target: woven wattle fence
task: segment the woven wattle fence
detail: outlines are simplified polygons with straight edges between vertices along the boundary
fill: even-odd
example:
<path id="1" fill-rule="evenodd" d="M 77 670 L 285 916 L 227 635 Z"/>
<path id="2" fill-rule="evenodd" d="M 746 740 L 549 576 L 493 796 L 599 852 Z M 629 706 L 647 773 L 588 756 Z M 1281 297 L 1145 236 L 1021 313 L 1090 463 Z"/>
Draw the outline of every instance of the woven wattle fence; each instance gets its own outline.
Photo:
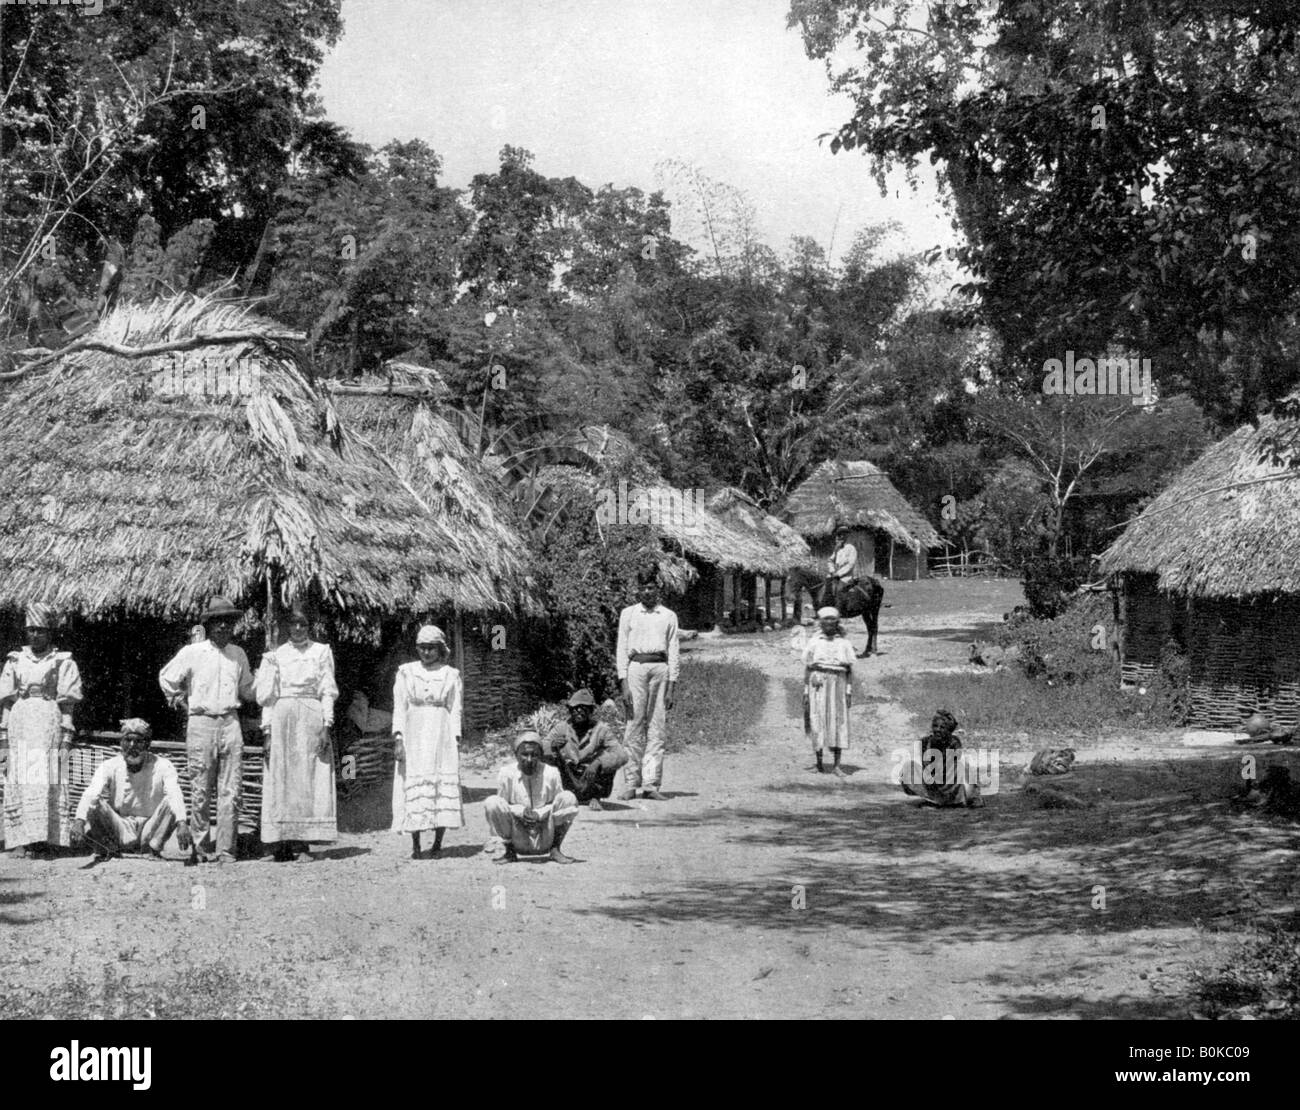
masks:
<path id="1" fill-rule="evenodd" d="M 1300 727 L 1300 597 L 1290 595 L 1250 602 L 1233 599 L 1194 599 L 1189 609 L 1184 596 L 1161 594 L 1129 578 L 1122 680 L 1143 685 L 1158 673 L 1162 645 L 1171 634 L 1185 644 L 1190 668 L 1191 724 L 1200 727 L 1238 729 L 1253 713 L 1263 713 L 1280 729 Z"/>
<path id="2" fill-rule="evenodd" d="M 342 754 L 336 752 L 336 781 L 338 795 L 346 797 L 367 786 L 391 780 L 394 761 L 392 738 L 387 734 L 365 735 L 352 742 Z M 99 765 L 120 752 L 120 732 L 92 732 L 81 736 L 69 752 L 67 768 L 70 810 L 74 811 Z M 256 835 L 260 827 L 264 762 L 262 746 L 245 739 L 241 771 L 242 796 L 238 831 Z M 154 740 L 150 751 L 172 760 L 188 806 L 193 807 L 193 784 L 184 741 Z M 215 820 L 216 801 L 213 797 L 212 814 Z M 3 799 L 3 787 L 0 783 L 0 804 Z"/>

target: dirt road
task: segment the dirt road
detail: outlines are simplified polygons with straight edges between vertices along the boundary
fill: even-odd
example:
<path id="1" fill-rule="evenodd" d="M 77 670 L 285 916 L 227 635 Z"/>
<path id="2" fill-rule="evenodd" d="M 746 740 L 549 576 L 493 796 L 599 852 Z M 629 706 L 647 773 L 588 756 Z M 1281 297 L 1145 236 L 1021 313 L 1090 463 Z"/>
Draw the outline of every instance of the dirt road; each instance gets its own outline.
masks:
<path id="1" fill-rule="evenodd" d="M 449 833 L 442 860 L 409 861 L 407 838 L 380 831 L 345 834 L 333 859 L 311 864 L 248 863 L 195 869 L 131 859 L 87 869 L 83 859 L 0 862 L 0 985 L 29 1007 L 137 1017 L 184 999 L 228 1016 L 415 1017 L 823 1017 L 972 1018 L 1184 1016 L 1185 969 L 1256 915 L 1293 904 L 1298 836 L 1238 816 L 1180 776 L 1176 737 L 1166 752 L 1120 746 L 1081 757 L 1117 769 L 1132 786 L 1084 813 L 1032 809 L 1011 787 L 974 812 L 922 809 L 886 781 L 893 749 L 925 731 L 879 692 L 884 674 L 962 666 L 971 630 L 1010 608 L 1013 586 L 957 583 L 894 586 L 882 623 L 882 655 L 865 664 L 847 780 L 815 775 L 798 716 L 798 666 L 785 633 L 692 643 L 699 658 L 741 657 L 767 670 L 768 693 L 760 725 L 728 746 L 668 756 L 664 799 L 581 816 L 566 846 L 583 864 L 494 866 L 484 853 L 483 799 L 494 791 L 489 769 L 465 775 L 467 828 Z"/>

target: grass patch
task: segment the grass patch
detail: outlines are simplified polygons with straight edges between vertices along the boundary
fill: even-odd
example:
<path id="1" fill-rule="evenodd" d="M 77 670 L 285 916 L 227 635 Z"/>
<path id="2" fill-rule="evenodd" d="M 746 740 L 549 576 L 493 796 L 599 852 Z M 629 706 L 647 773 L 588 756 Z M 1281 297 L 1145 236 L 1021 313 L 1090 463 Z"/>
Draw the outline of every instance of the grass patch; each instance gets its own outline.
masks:
<path id="1" fill-rule="evenodd" d="M 673 709 L 668 714 L 666 750 L 672 752 L 694 747 L 721 747 L 744 740 L 762 716 L 767 692 L 767 675 L 762 669 L 743 662 L 682 660 Z M 462 746 L 462 754 L 468 754 L 470 760 L 484 765 L 510 761 L 513 738 L 521 728 L 533 728 L 546 735 L 554 723 L 569 719 L 564 702 L 543 703 L 507 727 L 487 732 L 479 743 Z M 627 720 L 620 698 L 597 708 L 596 719 L 611 725 L 620 740 Z"/>
<path id="2" fill-rule="evenodd" d="M 682 663 L 674 708 L 669 715 L 667 748 L 669 752 L 695 747 L 720 747 L 744 741 L 751 735 L 763 713 L 767 694 L 768 679 L 764 671 L 747 663 L 691 660 Z"/>
<path id="3" fill-rule="evenodd" d="M 1098 683 L 1053 684 L 1030 678 L 1017 670 L 1010 669 L 989 674 L 920 674 L 882 677 L 881 685 L 920 721 L 924 732 L 936 708 L 947 708 L 956 716 L 964 734 L 1009 733 L 1054 734 L 1076 738 L 1116 731 L 1158 730 L 1164 727 L 1162 719 L 1153 720 L 1149 699 Z"/>
<path id="4" fill-rule="evenodd" d="M 305 984 L 264 976 L 257 978 L 219 963 L 188 967 L 165 980 L 137 984 L 105 967 L 103 979 L 96 983 L 75 970 L 56 986 L 45 989 L 25 989 L 9 986 L 0 990 L 0 1012 L 8 1019 L 107 1019 L 116 1020 L 337 1018 L 332 1005 L 304 1005 L 308 992 Z"/>

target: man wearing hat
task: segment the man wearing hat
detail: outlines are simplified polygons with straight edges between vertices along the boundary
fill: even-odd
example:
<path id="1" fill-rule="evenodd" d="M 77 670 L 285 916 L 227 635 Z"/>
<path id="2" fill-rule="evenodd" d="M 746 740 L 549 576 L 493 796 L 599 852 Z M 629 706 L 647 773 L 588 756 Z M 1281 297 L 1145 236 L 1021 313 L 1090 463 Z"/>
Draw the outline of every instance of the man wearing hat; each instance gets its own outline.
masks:
<path id="1" fill-rule="evenodd" d="M 501 769 L 498 779 L 498 794 L 485 800 L 485 815 L 491 834 L 502 839 L 505 851 L 494 861 L 500 863 L 516 862 L 520 853 L 535 855 L 548 854 L 551 861 L 566 864 L 578 862 L 562 852 L 561 845 L 578 813 L 578 802 L 574 794 L 563 789 L 559 771 L 543 762 L 542 737 L 536 731 L 526 730 L 519 733 L 514 742 L 516 764 Z"/>
<path id="2" fill-rule="evenodd" d="M 835 529 L 835 547 L 827 566 L 829 590 L 825 598 L 828 605 L 842 607 L 849 590 L 857 583 L 857 549 L 848 539 L 850 533 L 848 528 L 840 526 Z"/>
<path id="3" fill-rule="evenodd" d="M 595 700 L 590 690 L 584 688 L 574 692 L 568 701 L 569 722 L 559 722 L 546 736 L 546 761 L 559 771 L 564 787 L 575 795 L 580 804 L 588 804 L 592 810 L 602 810 L 601 800 L 610 797 L 617 770 L 628 761 L 628 755 L 607 723 L 594 720 Z"/>
<path id="4" fill-rule="evenodd" d="M 151 753 L 152 727 L 145 720 L 134 718 L 121 721 L 121 754 L 99 764 L 77 807 L 71 833 L 74 845 L 89 835 L 98 860 L 119 856 L 124 848 L 160 858 L 163 847 L 174 828 L 182 851 L 191 848 L 192 842 L 186 819 L 186 805 L 175 768 L 171 761 Z"/>
<path id="5" fill-rule="evenodd" d="M 254 701 L 254 683 L 245 651 L 230 642 L 235 623 L 244 614 L 227 599 L 215 596 L 201 617 L 207 639 L 186 645 L 159 673 L 160 686 L 174 708 L 187 710 L 187 756 L 193 784 L 193 808 L 190 818 L 194 844 L 190 863 L 211 859 L 209 829 L 212 794 L 217 793 L 217 820 L 216 857 L 219 862 L 234 862 L 240 799 L 243 740 L 239 714 L 240 703 Z"/>

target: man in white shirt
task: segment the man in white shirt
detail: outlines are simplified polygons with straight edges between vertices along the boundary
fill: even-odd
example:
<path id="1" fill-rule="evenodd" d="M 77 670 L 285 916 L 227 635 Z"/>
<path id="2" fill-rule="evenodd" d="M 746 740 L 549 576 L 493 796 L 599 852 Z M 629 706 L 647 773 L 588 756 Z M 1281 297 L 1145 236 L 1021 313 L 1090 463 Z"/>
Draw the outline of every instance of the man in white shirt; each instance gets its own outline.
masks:
<path id="1" fill-rule="evenodd" d="M 640 602 L 623 609 L 620 615 L 616 653 L 616 668 L 625 707 L 629 715 L 623 743 L 629 758 L 624 768 L 625 789 L 619 796 L 621 800 L 631 800 L 642 787 L 643 798 L 659 800 L 665 745 L 665 719 L 674 702 L 675 687 L 679 677 L 679 650 L 677 617 L 673 611 L 659 604 L 660 582 L 656 571 L 650 570 L 638 575 Z"/>
<path id="2" fill-rule="evenodd" d="M 209 827 L 212 794 L 217 793 L 217 826 L 216 849 L 218 862 L 234 862 L 240 800 L 243 737 L 239 716 L 240 703 L 254 701 L 254 683 L 245 651 L 230 643 L 235 622 L 244 614 L 225 598 L 215 597 L 201 618 L 208 638 L 185 646 L 160 672 L 160 686 L 173 707 L 188 710 L 187 755 L 193 786 L 193 807 L 190 818 L 195 848 L 190 863 L 211 859 Z"/>
<path id="3" fill-rule="evenodd" d="M 97 861 L 121 855 L 123 849 L 147 853 L 160 859 L 162 849 L 174 828 L 179 846 L 184 850 L 191 846 L 190 832 L 186 824 L 186 807 L 176 771 L 170 760 L 151 754 L 152 730 L 146 721 L 135 718 L 121 721 L 121 754 L 99 764 L 77 807 L 70 834 L 74 845 L 88 836 L 94 846 Z"/>
<path id="4" fill-rule="evenodd" d="M 562 864 L 578 862 L 561 851 L 562 843 L 578 813 L 578 801 L 573 793 L 562 789 L 562 782 L 558 769 L 543 762 L 542 738 L 536 731 L 524 730 L 515 739 L 516 766 L 503 767 L 498 776 L 498 794 L 485 800 L 485 816 L 491 834 L 504 840 L 504 852 L 493 862 L 502 863 L 516 862 L 520 853 L 536 855 L 548 854 L 551 861 Z"/>
<path id="5" fill-rule="evenodd" d="M 844 597 L 857 580 L 857 554 L 856 547 L 848 541 L 849 530 L 841 527 L 837 529 L 835 535 L 836 545 L 832 555 L 828 562 L 828 576 L 832 587 L 831 596 L 824 599 L 824 605 L 843 608 Z"/>

